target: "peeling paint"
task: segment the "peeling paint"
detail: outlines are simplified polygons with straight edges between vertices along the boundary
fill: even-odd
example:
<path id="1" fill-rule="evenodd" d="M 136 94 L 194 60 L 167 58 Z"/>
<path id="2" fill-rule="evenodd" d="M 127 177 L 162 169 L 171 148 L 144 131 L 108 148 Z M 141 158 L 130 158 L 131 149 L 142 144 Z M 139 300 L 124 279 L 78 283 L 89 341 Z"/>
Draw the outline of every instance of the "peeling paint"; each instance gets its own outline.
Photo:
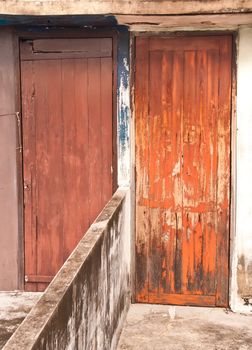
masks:
<path id="1" fill-rule="evenodd" d="M 166 303 L 228 306 L 228 266 L 229 218 L 228 203 L 230 175 L 229 167 L 230 101 L 232 42 L 232 36 L 207 38 L 187 36 L 180 38 L 138 36 L 136 40 L 135 97 L 136 112 L 136 231 L 136 297 L 138 302 Z M 172 146 L 172 152 L 167 152 L 167 145 Z M 208 42 L 215 45 L 208 48 Z M 148 193 L 142 190 L 148 187 Z M 218 85 L 221 91 L 218 96 Z M 220 66 L 226 66 L 220 71 Z M 195 39 L 195 53 L 193 46 Z"/>
<path id="2" fill-rule="evenodd" d="M 122 27 L 119 31 L 118 46 L 118 182 L 119 186 L 125 186 L 129 185 L 130 181 L 130 101 L 129 66 L 129 35 L 127 29 Z"/>
<path id="3" fill-rule="evenodd" d="M 175 176 L 180 173 L 181 170 L 180 165 L 180 159 L 175 165 L 172 172 L 172 176 Z"/>

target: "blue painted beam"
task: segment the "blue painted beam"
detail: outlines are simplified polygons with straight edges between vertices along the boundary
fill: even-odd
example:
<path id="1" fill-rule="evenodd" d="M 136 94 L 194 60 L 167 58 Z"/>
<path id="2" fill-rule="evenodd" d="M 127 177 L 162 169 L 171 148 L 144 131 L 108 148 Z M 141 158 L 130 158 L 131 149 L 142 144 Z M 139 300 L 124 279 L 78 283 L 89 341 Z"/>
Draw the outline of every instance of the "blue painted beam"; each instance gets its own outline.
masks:
<path id="1" fill-rule="evenodd" d="M 90 27 L 113 26 L 117 26 L 117 21 L 114 16 L 96 15 L 76 15 L 72 16 L 68 15 L 56 16 L 44 16 L 16 15 L 0 15 L 0 26 L 20 25 L 43 26 L 85 26 Z"/>

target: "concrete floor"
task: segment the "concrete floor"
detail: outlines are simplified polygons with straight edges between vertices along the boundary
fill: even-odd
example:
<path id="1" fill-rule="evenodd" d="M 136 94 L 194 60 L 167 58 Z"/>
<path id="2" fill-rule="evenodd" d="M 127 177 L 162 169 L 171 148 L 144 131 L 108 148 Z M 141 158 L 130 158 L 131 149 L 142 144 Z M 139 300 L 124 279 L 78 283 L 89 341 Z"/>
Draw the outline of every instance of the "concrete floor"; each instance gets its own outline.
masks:
<path id="1" fill-rule="evenodd" d="M 0 292 L 0 349 L 1 349 L 16 329 L 26 316 L 42 294 L 43 293 L 18 292 Z"/>
<path id="2" fill-rule="evenodd" d="M 201 349 L 208 350 L 214 349 L 215 350 L 245 350 L 252 349 L 252 315 L 236 314 L 224 309 L 216 308 L 183 307 L 177 306 L 151 305 L 141 304 L 133 304 L 130 309 L 122 332 L 117 350 L 129 349 L 136 350 L 180 350 L 184 349 L 189 350 Z"/>

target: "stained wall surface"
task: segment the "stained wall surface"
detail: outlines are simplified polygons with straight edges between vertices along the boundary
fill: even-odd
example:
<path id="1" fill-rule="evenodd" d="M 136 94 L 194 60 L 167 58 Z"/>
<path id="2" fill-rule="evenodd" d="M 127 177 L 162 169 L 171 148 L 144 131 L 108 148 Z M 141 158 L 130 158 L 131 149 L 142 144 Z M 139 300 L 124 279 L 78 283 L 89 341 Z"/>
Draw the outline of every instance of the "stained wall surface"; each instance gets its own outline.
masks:
<path id="1" fill-rule="evenodd" d="M 13 14 L 47 15 L 84 14 L 138 14 L 180 14 L 191 13 L 196 14 L 201 13 L 219 13 L 242 12 L 246 12 L 251 10 L 252 2 L 251 0 L 210 0 L 193 0 L 189 1 L 181 0 L 166 1 L 160 0 L 109 0 L 103 1 L 99 0 L 95 0 L 91 2 L 88 0 L 67 0 L 46 0 L 42 1 L 30 0 L 4 0 L 0 7 L 0 13 Z"/>
<path id="2" fill-rule="evenodd" d="M 252 188 L 251 184 L 252 174 L 252 139 L 251 135 L 252 127 L 252 94 L 251 90 L 252 76 L 252 28 L 240 29 L 238 38 L 237 77 L 237 121 L 236 130 L 233 130 L 237 143 L 236 165 L 237 169 L 235 174 L 237 178 L 236 183 L 236 211 L 235 215 L 236 221 L 236 227 L 234 227 L 233 242 L 231 254 L 233 256 L 232 263 L 231 305 L 233 311 L 252 311 L 252 215 Z"/>
<path id="3" fill-rule="evenodd" d="M 15 75 L 14 52 L 14 43 L 11 30 L 1 29 L 0 34 L 0 248 L 0 290 L 12 290 L 18 288 L 18 206 L 16 156 L 17 149 L 16 137 L 17 129 L 16 131 L 17 122 L 15 112 L 16 112 L 15 99 L 16 88 Z"/>

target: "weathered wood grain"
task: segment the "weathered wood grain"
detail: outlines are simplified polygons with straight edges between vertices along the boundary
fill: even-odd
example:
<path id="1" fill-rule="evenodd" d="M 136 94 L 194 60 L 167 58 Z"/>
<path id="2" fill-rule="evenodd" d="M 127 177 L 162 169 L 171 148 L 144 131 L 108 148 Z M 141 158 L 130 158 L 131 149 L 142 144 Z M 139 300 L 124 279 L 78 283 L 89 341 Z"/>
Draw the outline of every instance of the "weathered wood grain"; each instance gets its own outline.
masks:
<path id="1" fill-rule="evenodd" d="M 233 30 L 237 29 L 241 26 L 249 26 L 252 21 L 252 13 L 240 13 L 218 14 L 200 14 L 198 13 L 193 15 L 180 14 L 180 15 L 142 15 L 144 14 L 134 15 L 127 14 L 125 15 L 121 14 L 115 15 L 119 24 L 128 26 L 130 31 L 135 32 L 153 32 L 181 30 L 220 30 L 226 29 Z"/>
<path id="2" fill-rule="evenodd" d="M 148 302 L 148 292 L 147 294 L 149 279 L 148 265 L 149 243 L 149 238 L 146 232 L 149 232 L 149 226 L 150 222 L 149 217 L 149 207 L 148 203 L 149 199 L 149 148 L 146 142 L 149 138 L 149 109 L 148 105 L 149 87 L 148 69 L 149 63 L 148 49 L 149 39 L 139 38 L 137 47 L 136 48 L 136 63 L 138 70 L 135 77 L 136 89 L 136 112 L 137 116 L 136 121 L 136 130 L 141 130 L 141 132 L 136 133 L 136 159 L 138 160 L 136 163 L 136 193 L 142 195 L 136 197 L 136 215 L 137 219 L 136 232 L 136 279 L 135 283 L 137 292 L 136 297 L 139 302 Z"/>
<path id="3" fill-rule="evenodd" d="M 21 81 L 21 89 L 26 92 L 23 96 L 22 103 L 23 109 L 27 112 L 23 114 L 23 153 L 24 165 L 23 169 L 24 183 L 24 213 L 26 220 L 26 231 L 24 237 L 24 243 L 27 255 L 30 256 L 30 259 L 25 259 L 25 273 L 31 275 L 36 273 L 36 263 L 37 259 L 36 250 L 36 240 L 32 239 L 32 237 L 36 237 L 36 212 L 34 211 L 36 207 L 36 198 L 34 188 L 36 188 L 35 166 L 34 161 L 36 152 L 34 143 L 35 137 L 35 121 L 33 117 L 35 109 L 34 98 L 35 93 L 34 78 L 34 74 L 32 68 L 32 62 L 26 62 L 22 64 L 23 79 Z M 27 283 L 26 289 L 29 291 L 36 291 L 36 285 L 31 285 Z"/>
<path id="4" fill-rule="evenodd" d="M 232 40 L 230 36 L 168 38 L 162 37 L 136 38 L 136 166 L 137 170 L 136 199 L 136 263 L 137 267 L 136 278 L 142 282 L 136 284 L 137 301 L 143 301 L 182 304 L 227 306 L 228 300 L 229 228 L 230 155 L 231 63 L 232 52 L 231 48 Z M 148 213 L 148 220 L 143 220 L 143 213 Z"/>
<path id="5" fill-rule="evenodd" d="M 23 115 L 24 158 L 25 202 L 25 274 L 29 277 L 26 286 L 26 290 L 44 290 L 48 283 L 43 276 L 54 276 L 77 244 L 87 229 L 112 195 L 112 74 L 112 57 L 80 58 L 72 53 L 72 58 L 63 58 L 32 60 L 21 60 L 22 101 Z M 82 50 L 87 39 L 83 39 Z M 98 48 L 101 39 L 97 39 Z M 25 41 L 22 45 L 28 45 Z"/>

